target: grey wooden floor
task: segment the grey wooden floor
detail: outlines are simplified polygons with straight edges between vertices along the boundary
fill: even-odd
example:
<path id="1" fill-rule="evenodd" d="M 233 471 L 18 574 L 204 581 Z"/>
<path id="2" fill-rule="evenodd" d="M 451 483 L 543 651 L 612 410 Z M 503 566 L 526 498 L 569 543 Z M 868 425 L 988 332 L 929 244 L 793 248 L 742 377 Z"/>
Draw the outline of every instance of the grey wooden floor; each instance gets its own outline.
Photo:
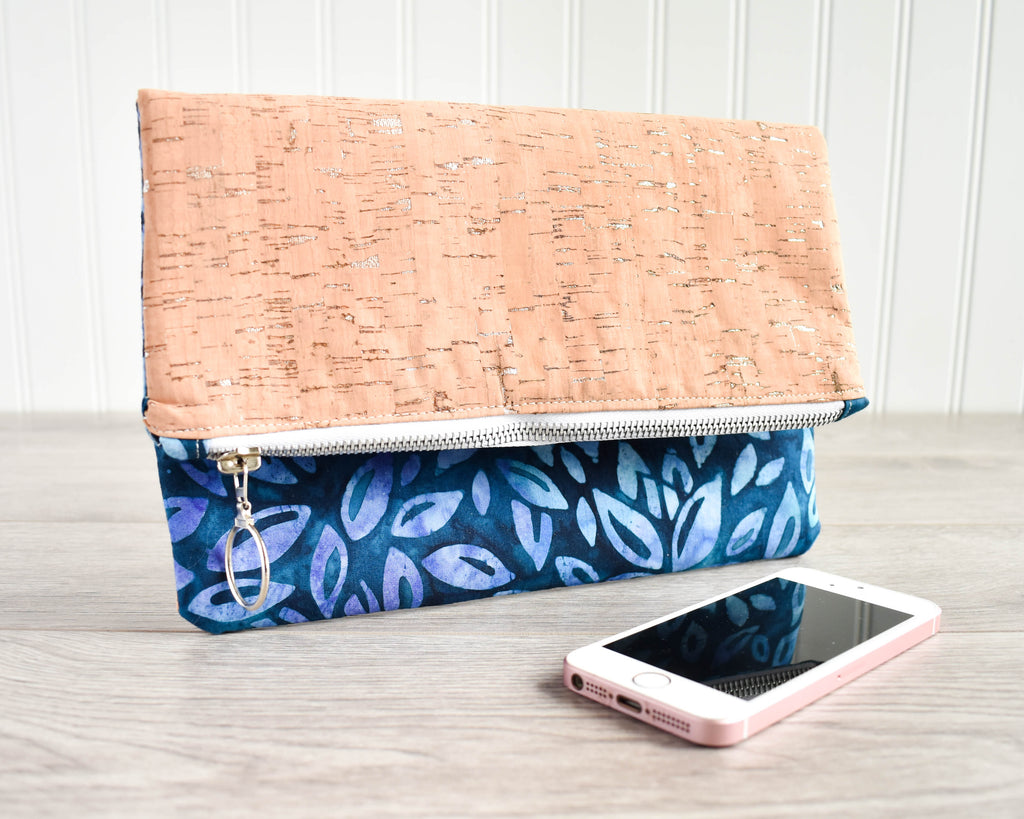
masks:
<path id="1" fill-rule="evenodd" d="M 779 568 L 779 563 L 748 565 L 221 637 L 204 635 L 176 616 L 170 548 L 149 445 L 136 418 L 0 417 L 0 613 L 0 812 L 7 816 L 69 815 L 444 816 L 480 815 L 735 816 L 1024 816 L 1024 578 L 1024 418 L 854 418 L 818 433 L 819 504 L 824 530 L 813 550 L 795 561 L 933 599 L 945 609 L 942 633 L 738 747 L 718 751 L 689 745 L 569 693 L 560 684 L 561 659 L 570 649 Z"/>

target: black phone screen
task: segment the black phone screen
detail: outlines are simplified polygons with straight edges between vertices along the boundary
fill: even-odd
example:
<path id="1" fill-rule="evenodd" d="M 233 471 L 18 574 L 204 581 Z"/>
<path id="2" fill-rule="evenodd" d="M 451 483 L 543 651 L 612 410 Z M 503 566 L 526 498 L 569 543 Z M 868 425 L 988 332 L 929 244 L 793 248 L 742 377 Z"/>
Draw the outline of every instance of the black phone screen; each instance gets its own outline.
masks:
<path id="1" fill-rule="evenodd" d="M 794 581 L 775 578 L 610 643 L 605 647 L 663 670 L 749 700 L 910 618 L 910 614 Z"/>

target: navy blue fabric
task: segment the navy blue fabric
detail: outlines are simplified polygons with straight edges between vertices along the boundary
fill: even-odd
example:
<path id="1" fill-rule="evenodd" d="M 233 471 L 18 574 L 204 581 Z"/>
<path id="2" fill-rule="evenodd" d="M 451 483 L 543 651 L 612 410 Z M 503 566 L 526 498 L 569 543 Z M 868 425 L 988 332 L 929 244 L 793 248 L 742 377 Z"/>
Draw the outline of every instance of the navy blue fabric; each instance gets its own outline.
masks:
<path id="1" fill-rule="evenodd" d="M 845 401 L 843 410 L 837 421 L 844 419 L 867 408 L 869 402 L 867 398 L 858 398 Z"/>
<path id="2" fill-rule="evenodd" d="M 184 452 L 167 452 L 159 439 L 155 447 L 173 547 L 181 615 L 205 630 L 217 632 L 439 603 L 803 553 L 819 532 L 814 482 L 813 433 L 812 429 L 714 437 L 571 444 L 553 446 L 305 458 L 269 458 L 250 476 L 249 497 L 271 560 L 269 596 L 261 610 L 250 614 L 232 599 L 224 576 L 224 547 L 236 513 L 231 482 L 206 459 L 178 460 Z M 243 596 L 254 598 L 259 584 L 259 562 L 253 542 L 245 537 L 234 547 L 234 567 Z"/>

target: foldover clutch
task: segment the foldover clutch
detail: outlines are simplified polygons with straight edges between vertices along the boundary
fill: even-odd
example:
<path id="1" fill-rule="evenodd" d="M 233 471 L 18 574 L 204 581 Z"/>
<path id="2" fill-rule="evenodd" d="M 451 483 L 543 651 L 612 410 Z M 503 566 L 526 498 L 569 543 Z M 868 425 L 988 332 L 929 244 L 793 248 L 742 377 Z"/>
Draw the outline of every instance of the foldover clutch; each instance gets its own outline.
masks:
<path id="1" fill-rule="evenodd" d="M 143 175 L 143 297 L 146 393 L 143 416 L 155 446 L 174 557 L 180 613 L 212 633 L 425 605 L 802 553 L 818 534 L 812 428 L 845 417 L 866 404 L 853 341 L 824 142 L 814 127 L 658 115 L 445 103 L 254 95 L 199 95 L 143 90 L 138 99 Z"/>

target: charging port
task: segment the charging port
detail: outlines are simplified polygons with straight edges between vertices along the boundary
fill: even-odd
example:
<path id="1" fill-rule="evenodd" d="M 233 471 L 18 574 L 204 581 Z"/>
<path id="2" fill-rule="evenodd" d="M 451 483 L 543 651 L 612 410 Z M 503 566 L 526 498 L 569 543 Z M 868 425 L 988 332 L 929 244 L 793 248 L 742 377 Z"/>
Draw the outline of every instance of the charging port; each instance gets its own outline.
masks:
<path id="1" fill-rule="evenodd" d="M 618 695 L 616 699 L 617 703 L 624 708 L 639 714 L 643 712 L 643 708 L 640 702 L 622 695 Z"/>

